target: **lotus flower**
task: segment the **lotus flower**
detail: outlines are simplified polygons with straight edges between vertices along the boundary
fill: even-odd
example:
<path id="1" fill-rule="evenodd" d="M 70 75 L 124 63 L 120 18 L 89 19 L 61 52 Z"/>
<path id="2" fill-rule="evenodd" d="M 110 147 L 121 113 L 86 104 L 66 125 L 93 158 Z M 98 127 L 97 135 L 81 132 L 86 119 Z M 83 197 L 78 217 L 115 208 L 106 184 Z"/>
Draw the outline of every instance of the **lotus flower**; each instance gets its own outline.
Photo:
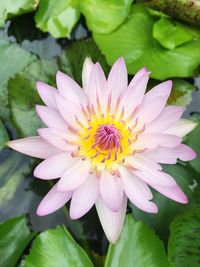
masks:
<path id="1" fill-rule="evenodd" d="M 83 90 L 70 76 L 58 71 L 56 78 L 58 90 L 51 86 L 40 81 L 37 82 L 38 92 L 46 106 L 37 106 L 36 110 L 38 115 L 47 127 L 38 129 L 38 136 L 21 139 L 8 142 L 8 146 L 20 152 L 43 160 L 34 171 L 34 177 L 46 180 L 60 178 L 44 198 L 37 209 L 37 214 L 41 216 L 54 212 L 71 199 L 70 210 L 71 219 L 78 219 L 89 211 L 95 203 L 99 218 L 106 235 L 110 242 L 115 243 L 119 237 L 124 221 L 128 198 L 137 208 L 150 213 L 157 213 L 158 209 L 152 198 L 151 187 L 171 199 L 181 203 L 188 203 L 187 198 L 174 179 L 162 170 L 161 164 L 175 164 L 178 159 L 185 161 L 195 159 L 195 152 L 187 146 L 181 143 L 183 137 L 195 127 L 195 123 L 180 118 L 184 110 L 178 106 L 165 106 L 172 87 L 172 81 L 163 82 L 153 88 L 145 94 L 146 87 L 149 79 L 149 71 L 145 68 L 141 69 L 128 84 L 127 71 L 123 58 L 118 59 L 114 64 L 107 79 L 99 63 L 94 64 L 88 57 L 84 63 L 82 75 Z"/>

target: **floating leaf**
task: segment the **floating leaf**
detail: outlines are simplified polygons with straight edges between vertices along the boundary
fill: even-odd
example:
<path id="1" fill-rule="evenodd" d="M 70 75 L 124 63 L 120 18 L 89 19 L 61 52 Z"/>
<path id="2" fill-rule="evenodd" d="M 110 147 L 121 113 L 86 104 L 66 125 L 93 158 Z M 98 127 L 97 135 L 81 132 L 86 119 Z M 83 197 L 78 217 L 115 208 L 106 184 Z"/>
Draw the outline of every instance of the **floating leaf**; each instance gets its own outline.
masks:
<path id="1" fill-rule="evenodd" d="M 8 0 L 0 0 L 0 26 L 1 28 L 4 24 L 6 19 L 10 18 L 14 16 L 18 16 L 22 14 L 30 12 L 35 10 L 39 2 L 39 0 L 22 0 L 18 1 Z"/>
<path id="2" fill-rule="evenodd" d="M 83 14 L 85 15 L 88 26 L 93 32 L 100 33 L 108 33 L 112 31 L 118 27 L 120 25 L 121 25 L 128 15 L 130 11 L 131 5 L 133 0 L 109 0 L 111 1 L 99 0 L 94 1 L 92 0 L 83 0 L 85 1 L 80 1 L 80 8 Z"/>
<path id="3" fill-rule="evenodd" d="M 5 147 L 7 142 L 9 139 L 8 134 L 6 130 L 4 125 L 3 124 L 1 120 L 0 121 L 0 150 Z"/>
<path id="4" fill-rule="evenodd" d="M 142 267 L 169 267 L 169 263 L 165 251 L 164 246 L 162 242 L 150 228 L 142 222 L 135 222 L 132 215 L 127 215 L 120 238 L 116 245 L 110 245 L 106 260 L 105 267 L 118 267 L 125 266 L 129 267 L 133 266 Z"/>
<path id="5" fill-rule="evenodd" d="M 162 80 L 171 77 L 189 77 L 193 75 L 194 71 L 200 63 L 200 39 L 198 38 L 173 49 L 169 50 L 161 46 L 158 41 L 154 39 L 152 35 L 153 27 L 158 18 L 158 17 L 151 15 L 145 7 L 140 5 L 133 5 L 132 12 L 125 22 L 113 32 L 106 34 L 99 34 L 95 33 L 93 34 L 95 41 L 100 48 L 103 54 L 105 54 L 107 60 L 110 65 L 118 58 L 123 55 L 127 64 L 129 73 L 133 74 L 141 68 L 145 66 L 152 72 L 151 75 L 154 78 L 160 79 Z"/>
<path id="6" fill-rule="evenodd" d="M 7 221 L 0 224 L 0 237 L 1 235 L 0 242 L 0 266 L 3 267 L 14 267 L 24 250 L 35 234 L 36 233 L 30 232 L 26 222 L 26 218 L 24 216 L 20 216 L 20 217 L 13 218 Z"/>
<path id="7" fill-rule="evenodd" d="M 171 232 L 168 245 L 168 253 L 170 258 L 176 267 L 186 267 L 190 266 L 195 267 L 199 267 L 200 263 L 200 255 L 199 251 L 200 245 L 200 206 L 196 206 L 195 208 L 183 214 L 176 217 L 170 226 L 170 232 Z"/>
<path id="8" fill-rule="evenodd" d="M 75 241 L 64 226 L 60 226 L 55 229 L 46 231 L 42 233 L 37 237 L 33 243 L 33 245 L 29 255 L 24 258 L 26 259 L 22 262 L 21 267 L 33 267 L 37 266 L 42 267 L 73 267 L 71 266 L 78 267 L 92 267 L 93 265 L 87 255 L 84 251 Z"/>
<path id="9" fill-rule="evenodd" d="M 166 18 L 161 18 L 161 19 L 157 21 L 154 25 L 153 30 L 153 37 L 164 47 L 168 49 L 173 49 L 178 46 L 188 42 L 192 40 L 194 37 L 192 33 L 188 31 L 186 27 L 182 26 L 181 24 Z"/>
<path id="10" fill-rule="evenodd" d="M 51 33 L 53 37 L 57 38 L 62 37 L 69 37 L 71 31 L 77 22 L 80 16 L 80 11 L 75 7 L 74 6 L 76 1 L 74 0 L 40 0 L 39 8 L 36 14 L 35 19 L 37 27 L 46 32 L 50 32 Z"/>

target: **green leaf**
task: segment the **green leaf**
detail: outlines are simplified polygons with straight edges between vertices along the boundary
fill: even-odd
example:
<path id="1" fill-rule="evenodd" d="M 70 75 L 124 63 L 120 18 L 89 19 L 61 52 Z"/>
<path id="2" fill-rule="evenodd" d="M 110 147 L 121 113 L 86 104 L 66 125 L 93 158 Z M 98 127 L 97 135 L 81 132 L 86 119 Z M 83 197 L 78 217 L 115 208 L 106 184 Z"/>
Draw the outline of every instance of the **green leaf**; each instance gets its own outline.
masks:
<path id="1" fill-rule="evenodd" d="M 25 174 L 29 172 L 31 167 L 30 168 L 31 159 L 26 156 L 25 156 L 14 151 L 4 151 L 4 153 L 1 153 L 0 158 L 1 163 L 0 174 L 0 208 L 4 207 L 12 198 L 13 197 L 16 190 L 23 180 L 24 180 Z"/>
<path id="2" fill-rule="evenodd" d="M 171 105 L 176 105 L 186 107 L 189 105 L 192 100 L 192 94 L 195 89 L 195 86 L 189 83 L 182 79 L 173 79 L 173 89 L 168 100 L 168 104 Z"/>
<path id="3" fill-rule="evenodd" d="M 181 164 L 174 165 L 163 165 L 164 171 L 174 177 L 176 181 L 181 188 L 185 192 L 190 202 L 186 205 L 179 203 L 169 199 L 158 192 L 153 190 L 153 200 L 157 205 L 159 210 L 157 214 L 151 214 L 143 212 L 131 205 L 133 212 L 134 217 L 143 221 L 148 224 L 155 229 L 157 233 L 161 236 L 163 240 L 167 240 L 169 235 L 169 225 L 173 219 L 175 214 L 179 214 L 184 212 L 193 207 L 196 203 L 191 186 L 196 178 L 196 181 L 198 178 L 198 174 L 188 165 L 185 166 Z"/>
<path id="4" fill-rule="evenodd" d="M 36 104 L 42 104 L 41 100 L 37 92 L 36 87 L 36 81 L 41 80 L 44 82 L 50 83 L 51 85 L 55 83 L 55 74 L 58 69 L 56 62 L 52 61 L 38 60 L 39 61 L 34 61 L 29 65 L 25 69 L 23 72 L 17 74 L 14 78 L 9 81 L 8 85 L 10 106 L 11 112 L 11 117 L 12 121 L 18 130 L 21 136 L 27 136 L 36 135 L 36 130 L 43 125 L 41 121 L 37 115 L 35 109 Z"/>
<path id="5" fill-rule="evenodd" d="M 165 267 L 169 266 L 168 259 L 165 252 L 164 246 L 162 242 L 150 228 L 142 222 L 135 222 L 132 215 L 127 215 L 120 238 L 116 245 L 110 245 L 106 260 L 105 267 L 118 267 L 125 266 L 130 267 L 134 266 L 141 267 Z"/>
<path id="6" fill-rule="evenodd" d="M 33 243 L 33 245 L 29 255 L 24 258 L 26 259 L 22 262 L 21 267 L 37 267 L 35 266 L 44 267 L 70 267 L 74 266 L 79 267 L 92 267 L 93 265 L 87 255 L 79 245 L 75 241 L 69 233 L 64 226 L 58 226 L 57 228 L 52 230 L 48 230 L 42 233 L 37 237 Z"/>
<path id="7" fill-rule="evenodd" d="M 163 18 L 159 19 L 154 25 L 153 30 L 153 37 L 164 47 L 168 49 L 173 49 L 178 46 L 188 42 L 192 40 L 194 37 L 192 33 L 187 30 L 187 28 L 186 28 L 179 23 L 176 23 L 176 22 L 169 19 Z"/>
<path id="8" fill-rule="evenodd" d="M 168 245 L 168 252 L 169 256 L 174 263 L 176 267 L 186 267 L 190 266 L 195 267 L 199 267 L 200 263 L 200 255 L 199 251 L 200 245 L 200 206 L 196 206 L 195 208 L 189 211 L 184 214 L 177 216 L 172 223 L 170 227 L 170 232 L 171 232 Z"/>
<path id="9" fill-rule="evenodd" d="M 16 44 L 12 44 L 0 37 L 0 63 L 1 61 L 0 70 L 0 117 L 7 119 L 8 117 L 9 112 L 8 107 L 8 99 L 7 82 L 10 78 L 15 76 L 18 72 L 23 70 L 27 64 L 29 64 L 35 57 L 33 56 L 29 53 L 20 48 L 21 47 Z"/>
<path id="10" fill-rule="evenodd" d="M 0 237 L 1 235 L 0 242 L 0 266 L 3 267 L 14 267 L 24 250 L 35 234 L 35 233 L 30 232 L 29 228 L 27 226 L 26 219 L 23 215 L 19 217 L 13 218 L 7 221 L 0 224 Z"/>
<path id="11" fill-rule="evenodd" d="M 79 19 L 80 15 L 80 10 L 73 6 L 77 3 L 76 2 L 75 0 L 40 0 L 39 8 L 37 12 L 35 17 L 36 25 L 39 28 L 43 31 L 48 32 L 46 31 L 50 32 L 52 36 L 56 38 L 63 37 L 69 37 L 71 31 Z"/>
<path id="12" fill-rule="evenodd" d="M 83 63 L 86 57 L 89 57 L 95 62 L 99 61 L 103 68 L 105 72 L 108 72 L 109 68 L 109 67 L 106 62 L 105 58 L 101 53 L 97 46 L 94 42 L 92 38 L 90 38 L 90 39 L 78 41 L 67 47 L 59 58 L 59 64 L 61 67 L 62 71 L 67 73 L 71 75 L 79 84 L 81 84 L 81 80 Z"/>
<path id="13" fill-rule="evenodd" d="M 0 26 L 1 28 L 4 24 L 6 19 L 26 13 L 33 11 L 36 9 L 39 2 L 39 0 L 22 0 L 18 1 L 8 0 L 0 0 Z"/>
<path id="14" fill-rule="evenodd" d="M 112 31 L 118 27 L 120 25 L 121 25 L 128 15 L 130 11 L 131 5 L 133 0 L 99 0 L 82 0 L 84 1 L 80 1 L 80 8 L 83 14 L 85 15 L 88 26 L 93 32 L 100 33 L 108 33 Z"/>
<path id="15" fill-rule="evenodd" d="M 122 55 L 124 57 L 130 74 L 134 74 L 141 68 L 145 66 L 151 71 L 151 77 L 158 79 L 165 79 L 171 77 L 189 77 L 193 75 L 195 70 L 200 63 L 200 39 L 198 38 L 182 45 L 171 50 L 167 50 L 160 45 L 158 41 L 153 38 L 152 33 L 154 24 L 158 19 L 158 17 L 152 16 L 145 7 L 138 5 L 134 5 L 131 14 L 123 24 L 113 32 L 108 34 L 100 34 L 94 33 L 93 35 L 96 42 L 103 54 L 105 54 L 107 60 L 110 65 L 118 58 Z"/>
<path id="16" fill-rule="evenodd" d="M 5 147 L 7 142 L 9 139 L 8 134 L 6 130 L 4 125 L 0 119 L 0 150 Z"/>
<path id="17" fill-rule="evenodd" d="M 199 121 L 197 126 L 191 133 L 187 135 L 186 140 L 187 144 L 192 148 L 193 148 L 196 153 L 197 153 L 197 157 L 193 160 L 188 163 L 196 170 L 196 171 L 200 173 L 200 144 L 199 140 L 200 134 L 200 121 Z"/>

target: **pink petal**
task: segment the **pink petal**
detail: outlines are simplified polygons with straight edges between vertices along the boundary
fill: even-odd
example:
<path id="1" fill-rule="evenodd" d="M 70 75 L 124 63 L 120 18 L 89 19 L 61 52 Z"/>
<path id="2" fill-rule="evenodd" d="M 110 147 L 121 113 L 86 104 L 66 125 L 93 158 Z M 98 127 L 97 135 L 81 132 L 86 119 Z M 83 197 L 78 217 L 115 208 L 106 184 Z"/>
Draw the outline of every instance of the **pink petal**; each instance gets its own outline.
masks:
<path id="1" fill-rule="evenodd" d="M 86 105 L 87 103 L 87 98 L 82 89 L 71 77 L 59 71 L 58 70 L 56 77 L 57 86 L 59 91 L 62 96 L 69 100 L 73 103 L 77 104 L 81 104 L 79 103 Z"/>
<path id="2" fill-rule="evenodd" d="M 167 106 L 169 107 L 165 107 L 159 116 L 150 124 L 146 127 L 145 132 L 146 133 L 156 133 L 161 132 L 164 130 L 165 130 L 175 123 L 175 122 L 179 120 L 182 115 L 184 111 L 185 110 L 181 107 L 173 106 Z"/>
<path id="3" fill-rule="evenodd" d="M 36 111 L 39 116 L 44 123 L 49 127 L 60 129 L 64 131 L 68 129 L 68 125 L 67 124 L 61 116 L 57 110 L 52 109 L 45 106 L 36 105 Z"/>
<path id="4" fill-rule="evenodd" d="M 137 79 L 133 85 L 134 86 L 129 85 L 128 88 L 127 92 L 123 98 L 122 101 L 122 105 L 124 106 L 125 112 L 125 117 L 128 117 L 136 108 L 136 107 L 140 105 L 144 96 L 144 95 L 147 85 L 149 78 L 149 74 L 148 72 L 144 72 L 144 73 L 141 77 Z"/>
<path id="5" fill-rule="evenodd" d="M 166 99 L 168 98 L 171 92 L 172 86 L 172 81 L 170 80 L 163 82 L 154 87 L 145 94 L 145 96 L 144 101 L 147 102 L 151 102 L 154 98 L 161 97 L 166 97 Z"/>
<path id="6" fill-rule="evenodd" d="M 97 178 L 96 175 L 92 174 L 91 173 L 88 177 L 86 182 L 78 188 L 75 190 L 74 190 L 70 206 L 70 217 L 73 219 L 77 219 L 81 217 L 87 213 L 92 207 L 96 201 L 98 197 L 99 193 L 99 183 Z"/>
<path id="7" fill-rule="evenodd" d="M 41 98 L 45 104 L 47 106 L 51 108 L 55 109 L 57 108 L 55 100 L 55 92 L 58 90 L 53 87 L 47 84 L 42 82 L 43 81 L 37 81 L 36 84 L 37 89 L 39 94 Z"/>
<path id="8" fill-rule="evenodd" d="M 58 109 L 60 113 L 64 119 L 68 124 L 76 129 L 81 127 L 77 124 L 77 119 L 87 126 L 87 122 L 88 123 L 81 110 L 77 105 L 59 95 L 55 95 L 57 96 L 55 97 L 58 108 Z"/>
<path id="9" fill-rule="evenodd" d="M 60 136 L 56 129 L 48 128 L 42 128 L 37 130 L 39 135 L 49 143 L 53 145 L 61 150 L 66 151 L 73 151 L 77 148 L 73 145 L 71 145 L 66 142 L 70 140 L 69 138 L 68 140 L 66 135 L 65 138 Z"/>
<path id="10" fill-rule="evenodd" d="M 114 110 L 114 109 L 119 96 L 120 97 L 124 92 L 126 92 L 128 84 L 128 75 L 125 62 L 123 58 L 121 56 L 113 65 L 108 76 L 108 84 L 109 92 L 111 92 L 112 96 L 112 102 L 111 100 L 112 110 Z"/>
<path id="11" fill-rule="evenodd" d="M 181 120 L 177 121 L 174 125 L 169 128 L 170 129 L 165 130 L 165 133 L 170 134 L 177 135 L 181 137 L 183 137 L 193 130 L 198 124 L 198 123 L 191 120 L 183 119 L 179 119 Z"/>
<path id="12" fill-rule="evenodd" d="M 37 211 L 37 215 L 42 216 L 52 213 L 60 208 L 65 205 L 66 202 L 68 202 L 72 195 L 72 193 L 70 192 L 58 192 L 57 189 L 57 184 L 52 187 L 52 188 L 43 199 L 39 205 Z"/>
<path id="13" fill-rule="evenodd" d="M 124 197 L 121 208 L 118 212 L 114 212 L 107 208 L 107 207 L 101 199 L 101 198 L 98 199 L 96 203 L 96 207 L 99 218 L 103 229 L 108 239 L 111 243 L 115 244 L 117 241 L 121 232 L 125 217 L 126 211 L 127 199 L 128 198 Z"/>
<path id="14" fill-rule="evenodd" d="M 162 167 L 155 161 L 150 158 L 146 157 L 143 152 L 143 154 L 137 153 L 139 154 L 132 155 L 134 156 L 130 156 L 126 158 L 125 157 L 125 161 L 129 163 L 131 165 L 135 167 L 133 168 L 139 169 L 144 167 L 144 165 L 146 169 L 147 168 L 158 170 L 162 170 Z"/>
<path id="15" fill-rule="evenodd" d="M 100 178 L 100 194 L 102 199 L 110 210 L 114 211 L 118 211 L 120 208 L 122 204 L 123 196 L 123 192 L 122 183 L 120 178 L 110 174 L 108 171 L 103 171 Z"/>
<path id="16" fill-rule="evenodd" d="M 69 167 L 62 176 L 58 183 L 58 190 L 63 192 L 73 190 L 77 188 L 83 184 L 87 179 L 88 178 L 91 167 L 91 163 L 89 161 L 85 160 L 77 159 L 74 164 Z"/>
<path id="17" fill-rule="evenodd" d="M 97 62 L 94 66 L 91 72 L 91 73 L 88 86 L 87 95 L 89 99 L 90 104 L 94 105 L 95 110 L 98 110 L 100 113 L 99 107 L 97 101 L 97 99 L 99 99 L 100 105 L 103 113 L 105 114 L 107 108 L 108 98 L 108 93 L 107 82 L 103 71 L 99 63 Z"/>
<path id="18" fill-rule="evenodd" d="M 91 59 L 87 57 L 84 62 L 83 66 L 82 75 L 82 82 L 84 91 L 87 92 L 88 89 L 88 85 L 90 77 L 91 72 L 94 65 Z"/>
<path id="19" fill-rule="evenodd" d="M 62 152 L 61 150 L 60 150 L 48 143 L 40 137 L 38 136 L 34 136 L 36 137 L 31 137 L 10 141 L 7 144 L 8 146 L 13 149 L 20 152 L 33 157 L 44 159 L 48 158 Z"/>
<path id="20" fill-rule="evenodd" d="M 160 186 L 153 184 L 152 186 L 150 183 L 150 186 L 154 188 L 157 191 L 171 199 L 184 204 L 188 203 L 188 201 L 187 197 L 184 193 L 179 187 L 178 185 L 173 186 L 173 187 Z"/>
<path id="21" fill-rule="evenodd" d="M 73 158 L 72 157 L 70 153 L 64 152 L 59 154 L 58 154 L 49 158 L 45 160 L 36 167 L 34 171 L 34 176 L 38 178 L 46 180 L 53 179 L 61 177 L 66 170 L 68 168 L 74 163 L 75 159 Z"/>
<path id="22" fill-rule="evenodd" d="M 147 74 L 148 73 L 149 74 L 148 70 L 145 66 L 144 68 L 140 69 L 134 76 L 129 84 L 129 87 L 134 87 L 136 85 L 136 81 L 142 77 L 142 76 Z"/>
<path id="23" fill-rule="evenodd" d="M 181 140 L 182 139 L 178 136 L 175 136 L 175 135 L 160 133 L 162 134 L 141 134 L 138 138 L 134 143 L 134 150 L 138 150 L 149 149 L 153 149 L 159 146 L 167 147 L 172 148 L 180 144 Z"/>
<path id="24" fill-rule="evenodd" d="M 135 174 L 146 183 L 152 185 L 152 184 L 156 185 L 165 186 L 172 186 L 176 185 L 176 183 L 174 179 L 169 174 L 159 171 L 152 170 L 150 169 L 145 169 L 145 168 L 143 169 L 134 171 Z"/>
<path id="25" fill-rule="evenodd" d="M 196 158 L 196 154 L 189 146 L 182 144 L 179 145 L 175 148 L 173 149 L 177 151 L 178 157 L 180 160 L 184 161 L 188 161 L 192 160 Z"/>

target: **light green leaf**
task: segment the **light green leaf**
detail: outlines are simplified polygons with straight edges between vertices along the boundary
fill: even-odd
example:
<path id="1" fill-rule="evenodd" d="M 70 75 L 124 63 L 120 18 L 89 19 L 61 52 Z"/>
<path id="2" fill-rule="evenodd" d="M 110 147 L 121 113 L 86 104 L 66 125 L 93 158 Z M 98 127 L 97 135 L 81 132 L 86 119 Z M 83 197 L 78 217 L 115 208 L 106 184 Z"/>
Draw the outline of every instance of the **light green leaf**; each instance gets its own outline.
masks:
<path id="1" fill-rule="evenodd" d="M 200 267 L 200 255 L 199 251 L 200 245 L 200 206 L 196 206 L 195 208 L 191 210 L 184 214 L 177 216 L 172 223 L 170 227 L 170 232 L 171 232 L 168 245 L 168 252 L 169 256 L 174 263 L 176 267 L 186 267 L 190 266 L 195 267 Z"/>
<path id="2" fill-rule="evenodd" d="M 176 23 L 176 22 L 169 19 L 163 18 L 159 19 L 154 25 L 153 30 L 153 37 L 164 47 L 168 49 L 173 49 L 178 46 L 188 42 L 192 40 L 194 37 L 192 33 L 187 30 L 187 28 L 186 28 L 179 23 Z"/>
<path id="3" fill-rule="evenodd" d="M 26 259 L 22 262 L 21 267 L 37 267 L 35 266 L 42 267 L 82 267 L 92 267 L 93 265 L 87 255 L 79 245 L 75 241 L 64 226 L 60 226 L 55 229 L 46 231 L 42 233 L 37 237 L 33 243 L 33 245 L 29 255 L 24 258 Z"/>
<path id="4" fill-rule="evenodd" d="M 13 79 L 9 80 L 8 87 L 9 93 L 9 97 L 11 112 L 11 117 L 12 121 L 21 135 L 22 136 L 27 136 L 36 135 L 36 130 L 43 125 L 41 121 L 37 115 L 35 109 L 36 104 L 42 104 L 41 100 L 37 92 L 36 87 L 36 81 L 41 80 L 44 82 L 50 83 L 52 86 L 55 82 L 55 74 L 58 69 L 56 62 L 52 61 L 38 60 L 39 61 L 34 61 L 29 65 L 25 69 L 23 72 L 17 74 Z"/>
<path id="5" fill-rule="evenodd" d="M 192 100 L 192 94 L 195 89 L 195 86 L 189 83 L 182 79 L 173 79 L 173 89 L 168 100 L 168 104 L 171 105 L 176 105 L 186 107 L 189 105 Z"/>
<path id="6" fill-rule="evenodd" d="M 123 24 L 113 32 L 109 34 L 100 34 L 94 33 L 93 35 L 95 40 L 103 54 L 105 54 L 107 60 L 110 65 L 118 58 L 123 55 L 127 64 L 129 73 L 133 74 L 141 68 L 145 66 L 151 71 L 151 77 L 163 80 L 170 77 L 189 77 L 193 75 L 195 70 L 200 63 L 200 39 L 198 38 L 182 45 L 171 50 L 168 50 L 161 46 L 158 41 L 153 38 L 152 33 L 154 24 L 158 19 L 158 17 L 152 16 L 145 7 L 138 5 L 134 5 L 131 14 Z"/>
<path id="7" fill-rule="evenodd" d="M 199 121 L 197 126 L 191 133 L 187 135 L 186 140 L 187 144 L 192 148 L 193 148 L 196 153 L 197 153 L 197 157 L 193 160 L 188 163 L 196 170 L 196 171 L 200 173 L 200 140 L 200 121 Z"/>
<path id="8" fill-rule="evenodd" d="M 75 7 L 76 1 L 74 0 L 40 0 L 39 8 L 36 14 L 35 19 L 37 27 L 46 32 L 50 32 L 52 36 L 56 38 L 63 37 L 69 37 L 71 31 L 79 19 L 80 15 L 80 13 L 79 9 Z"/>
<path id="9" fill-rule="evenodd" d="M 0 63 L 1 61 L 0 68 L 0 117 L 4 118 L 8 118 L 9 109 L 8 111 L 8 99 L 7 82 L 10 78 L 15 76 L 18 72 L 23 70 L 26 65 L 32 61 L 35 57 L 33 56 L 29 53 L 20 48 L 17 44 L 12 44 L 0 37 Z"/>
<path id="10" fill-rule="evenodd" d="M 5 147 L 7 142 L 9 139 L 8 134 L 2 121 L 0 119 L 0 150 Z"/>
<path id="11" fill-rule="evenodd" d="M 1 28 L 4 24 L 6 19 L 16 16 L 33 11 L 36 9 L 39 2 L 39 0 L 22 0 L 18 1 L 10 0 L 0 0 L 0 26 Z"/>
<path id="12" fill-rule="evenodd" d="M 100 33 L 108 33 L 112 31 L 118 27 L 120 25 L 121 25 L 128 15 L 130 11 L 132 0 L 81 0 L 80 3 L 80 8 L 83 14 L 85 15 L 88 26 L 93 32 Z"/>
<path id="13" fill-rule="evenodd" d="M 13 218 L 7 221 L 0 224 L 0 266 L 3 267 L 14 267 L 24 250 L 35 234 L 35 233 L 30 232 L 29 228 L 27 226 L 26 219 L 23 215 L 19 217 Z"/>
<path id="14" fill-rule="evenodd" d="M 132 215 L 127 215 L 120 238 L 116 245 L 110 245 L 106 260 L 105 267 L 123 267 L 121 266 L 133 267 L 137 266 L 138 267 L 170 267 L 165 251 L 164 246 L 162 242 L 150 228 L 142 222 L 135 222 Z"/>

